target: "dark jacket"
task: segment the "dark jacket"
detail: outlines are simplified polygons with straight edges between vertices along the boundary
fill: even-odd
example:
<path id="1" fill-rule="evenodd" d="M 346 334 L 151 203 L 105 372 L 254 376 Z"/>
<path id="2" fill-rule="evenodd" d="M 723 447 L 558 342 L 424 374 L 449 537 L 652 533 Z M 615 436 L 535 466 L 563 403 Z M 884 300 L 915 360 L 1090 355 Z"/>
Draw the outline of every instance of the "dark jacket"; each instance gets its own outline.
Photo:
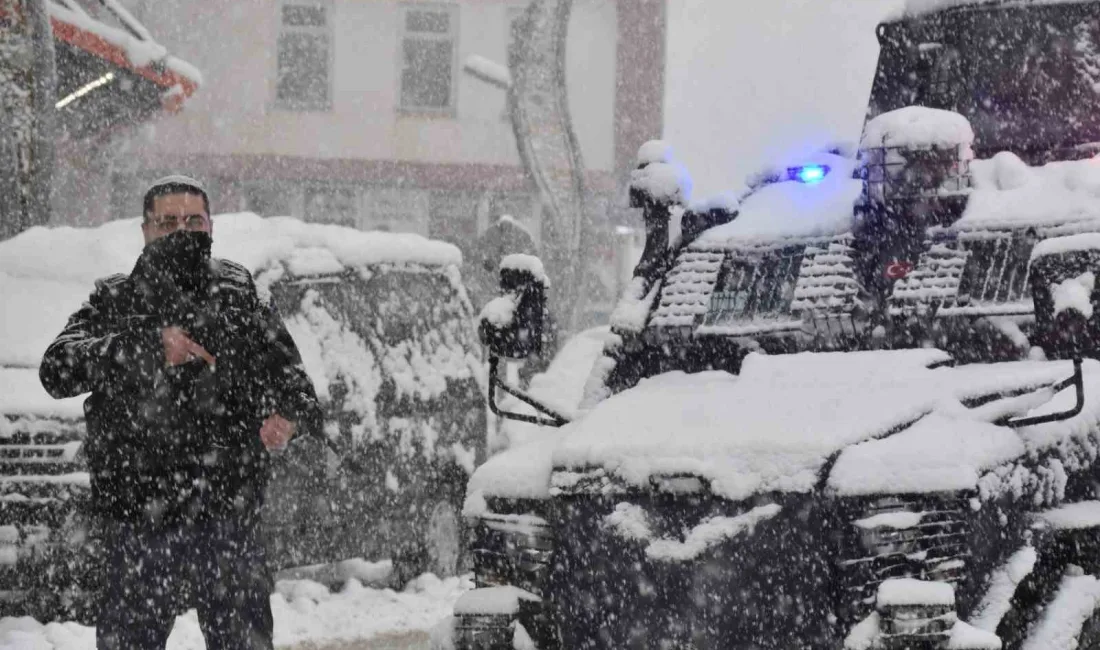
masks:
<path id="1" fill-rule="evenodd" d="M 214 259 L 205 287 L 184 293 L 147 268 L 142 257 L 130 275 L 115 275 L 97 281 L 94 292 L 47 350 L 40 367 L 40 382 L 57 399 L 92 392 L 84 405 L 88 434 L 85 448 L 91 474 L 93 507 L 98 514 L 121 520 L 173 521 L 217 517 L 235 512 L 254 513 L 261 507 L 268 471 L 268 455 L 258 435 L 263 420 L 274 412 L 298 423 L 298 435 L 321 431 L 322 415 L 313 387 L 304 370 L 298 351 L 274 307 L 261 301 L 248 270 L 234 262 Z M 166 368 L 160 329 L 170 325 L 181 327 L 218 360 L 214 369 L 199 361 Z"/>

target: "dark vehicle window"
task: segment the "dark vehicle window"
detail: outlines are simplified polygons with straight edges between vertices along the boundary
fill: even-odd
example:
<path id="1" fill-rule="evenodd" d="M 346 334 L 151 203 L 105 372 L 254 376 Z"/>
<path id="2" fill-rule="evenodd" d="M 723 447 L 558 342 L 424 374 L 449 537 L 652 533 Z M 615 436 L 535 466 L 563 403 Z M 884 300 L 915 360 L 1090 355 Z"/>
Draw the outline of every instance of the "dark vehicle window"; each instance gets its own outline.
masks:
<path id="1" fill-rule="evenodd" d="M 1031 162 L 1044 162 L 1035 158 L 1036 153 L 1100 140 L 1100 44 L 1100 16 L 1095 5 L 1071 4 L 1019 7 L 963 8 L 883 25 L 880 57 L 867 117 L 911 105 L 920 105 L 960 112 L 970 120 L 976 135 L 975 149 L 980 157 L 1001 150 L 1012 150 Z"/>
<path id="2" fill-rule="evenodd" d="M 777 317 L 789 313 L 804 251 L 803 247 L 799 247 L 746 256 L 734 253 L 728 256 L 723 263 L 716 289 L 712 296 L 704 324 L 710 325 L 723 325 L 755 318 Z"/>

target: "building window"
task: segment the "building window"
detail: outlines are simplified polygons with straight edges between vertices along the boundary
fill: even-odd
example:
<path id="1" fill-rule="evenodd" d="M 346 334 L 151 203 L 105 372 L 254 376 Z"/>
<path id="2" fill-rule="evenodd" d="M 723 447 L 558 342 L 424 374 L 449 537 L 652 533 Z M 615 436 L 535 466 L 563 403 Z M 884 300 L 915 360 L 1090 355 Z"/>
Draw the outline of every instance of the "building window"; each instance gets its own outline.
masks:
<path id="1" fill-rule="evenodd" d="M 455 100 L 457 25 L 458 13 L 454 5 L 418 4 L 405 5 L 402 37 L 400 107 L 405 110 L 422 111 L 453 111 Z"/>
<path id="2" fill-rule="evenodd" d="M 320 223 L 336 224 L 354 227 L 358 226 L 360 209 L 357 188 L 350 186 L 315 185 L 306 188 L 304 199 L 304 209 L 306 220 L 311 222 Z"/>
<path id="3" fill-rule="evenodd" d="M 396 232 L 411 232 L 427 236 L 429 232 L 430 195 L 423 190 L 407 190 L 392 188 L 368 188 L 364 191 L 363 202 L 363 217 L 360 221 L 360 227 L 366 230 L 380 230 Z"/>
<path id="4" fill-rule="evenodd" d="M 280 107 L 295 110 L 324 110 L 330 108 L 331 18 L 328 2 L 285 2 L 280 5 L 280 28 L 277 45 L 277 59 L 276 102 Z"/>

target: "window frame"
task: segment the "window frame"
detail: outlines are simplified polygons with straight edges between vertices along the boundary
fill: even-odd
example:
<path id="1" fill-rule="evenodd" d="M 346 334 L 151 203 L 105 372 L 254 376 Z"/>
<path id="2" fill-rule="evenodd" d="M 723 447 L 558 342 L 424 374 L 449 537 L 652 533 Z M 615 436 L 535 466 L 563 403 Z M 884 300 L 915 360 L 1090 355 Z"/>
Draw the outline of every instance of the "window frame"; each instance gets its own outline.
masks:
<path id="1" fill-rule="evenodd" d="M 397 114 L 409 116 L 455 117 L 457 113 L 459 79 L 460 5 L 452 2 L 434 2 L 406 1 L 399 4 L 400 23 L 398 31 L 397 50 L 395 58 L 397 90 L 395 100 Z M 451 85 L 448 106 L 405 106 L 403 89 L 405 65 L 405 43 L 409 38 L 433 41 L 449 41 L 452 45 L 451 68 Z M 434 11 L 447 13 L 449 17 L 449 31 L 444 35 L 439 35 L 428 32 L 408 32 L 408 16 L 411 11 Z"/>
<path id="2" fill-rule="evenodd" d="M 333 9 L 333 0 L 279 0 L 276 4 L 275 47 L 272 62 L 273 69 L 270 106 L 278 110 L 301 112 L 324 112 L 333 110 L 335 58 L 335 47 Z M 305 101 L 279 98 L 278 94 L 279 90 L 279 54 L 280 40 L 284 33 L 294 33 L 325 36 L 328 44 L 326 62 L 327 73 L 326 86 L 326 98 L 322 101 Z M 325 17 L 325 25 L 321 27 L 313 26 L 289 26 L 284 24 L 284 10 L 285 6 L 314 6 L 323 8 Z"/>

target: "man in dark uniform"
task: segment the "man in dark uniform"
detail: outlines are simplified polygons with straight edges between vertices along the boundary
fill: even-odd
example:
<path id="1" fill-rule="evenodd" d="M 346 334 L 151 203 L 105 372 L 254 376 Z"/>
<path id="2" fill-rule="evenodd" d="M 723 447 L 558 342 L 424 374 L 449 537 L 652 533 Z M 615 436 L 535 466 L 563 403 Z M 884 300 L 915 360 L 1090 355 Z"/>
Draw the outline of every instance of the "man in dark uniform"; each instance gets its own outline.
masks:
<path id="1" fill-rule="evenodd" d="M 177 614 L 195 606 L 208 649 L 272 648 L 271 579 L 260 536 L 259 517 L 268 472 L 268 450 L 283 448 L 294 434 L 320 430 L 322 416 L 313 386 L 304 371 L 298 351 L 274 308 L 260 300 L 249 272 L 239 264 L 211 257 L 212 225 L 207 194 L 199 182 L 179 175 L 154 182 L 145 195 L 143 225 L 145 246 L 131 273 L 97 280 L 95 291 L 46 351 L 40 369 L 41 383 L 54 398 L 91 393 L 84 406 L 89 435 L 85 447 L 91 474 L 92 501 L 103 549 L 97 628 L 98 649 L 163 649 Z"/>

